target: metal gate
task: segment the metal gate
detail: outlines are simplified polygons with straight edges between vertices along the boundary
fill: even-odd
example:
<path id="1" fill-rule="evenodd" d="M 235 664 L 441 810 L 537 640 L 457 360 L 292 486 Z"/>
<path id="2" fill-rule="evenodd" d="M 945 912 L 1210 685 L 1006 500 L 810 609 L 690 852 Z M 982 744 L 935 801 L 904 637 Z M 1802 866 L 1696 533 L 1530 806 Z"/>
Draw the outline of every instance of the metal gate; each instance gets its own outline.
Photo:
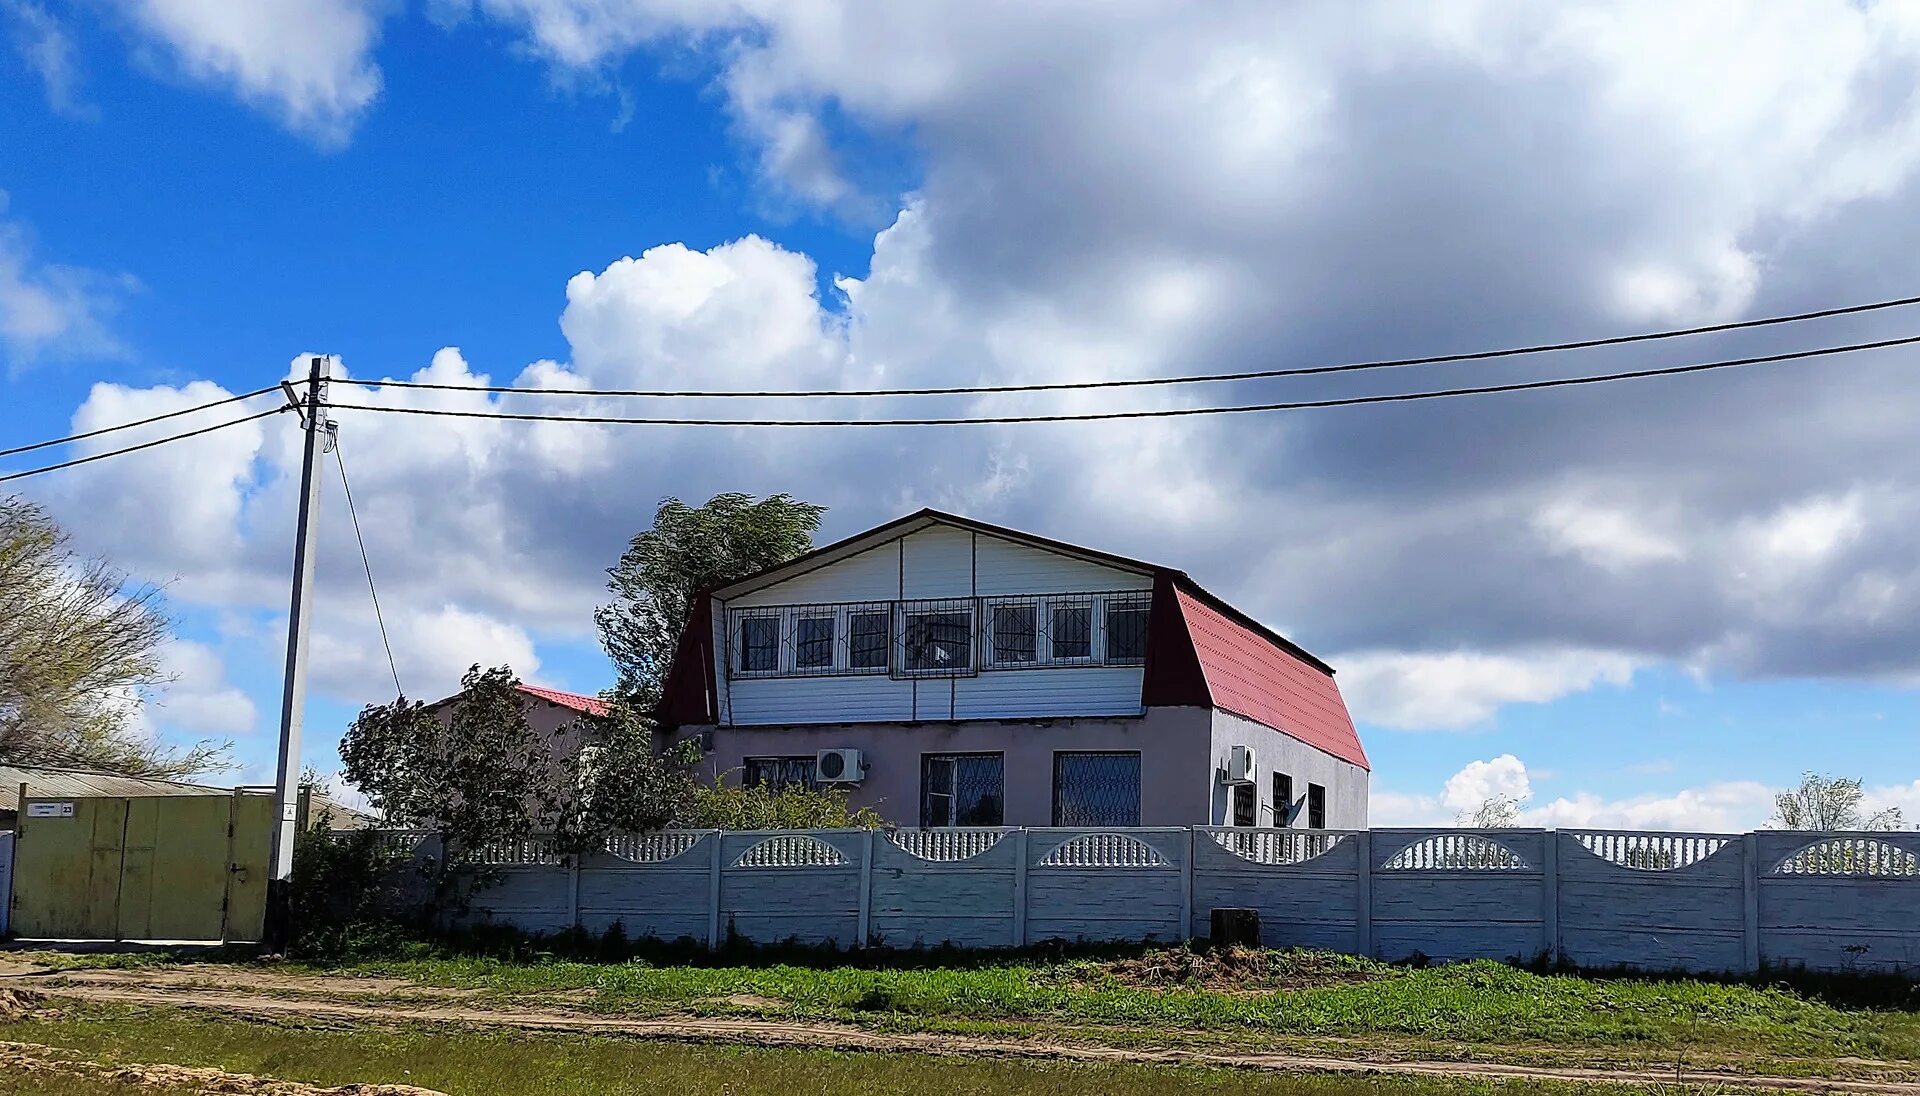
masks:
<path id="1" fill-rule="evenodd" d="M 11 929 L 19 937 L 49 939 L 185 940 L 255 941 L 261 935 L 274 803 L 271 795 L 238 789 L 232 796 L 98 797 L 22 797 L 16 829 Z"/>

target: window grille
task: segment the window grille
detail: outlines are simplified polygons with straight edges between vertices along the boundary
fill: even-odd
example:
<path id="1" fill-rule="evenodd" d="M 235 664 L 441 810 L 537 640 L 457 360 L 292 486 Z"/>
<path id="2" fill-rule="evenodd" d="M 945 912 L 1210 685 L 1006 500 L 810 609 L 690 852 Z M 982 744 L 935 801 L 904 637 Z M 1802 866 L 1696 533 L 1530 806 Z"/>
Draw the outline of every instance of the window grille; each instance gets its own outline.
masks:
<path id="1" fill-rule="evenodd" d="M 1092 607 L 1090 603 L 1078 604 L 1062 604 L 1055 602 L 1051 609 L 1050 646 L 1051 656 L 1054 661 L 1083 660 L 1092 658 Z"/>
<path id="2" fill-rule="evenodd" d="M 779 617 L 770 615 L 749 615 L 741 618 L 739 623 L 740 649 L 739 670 L 750 673 L 773 672 L 779 670 Z"/>
<path id="3" fill-rule="evenodd" d="M 920 601 L 904 603 L 902 607 L 901 652 L 901 669 L 910 676 L 951 676 L 969 674 L 973 671 L 973 599 L 955 599 L 947 601 Z"/>
<path id="4" fill-rule="evenodd" d="M 1002 754 L 990 754 L 931 754 L 922 756 L 921 826 L 927 828 L 952 827 L 994 827 L 1004 824 L 1004 762 Z"/>
<path id="5" fill-rule="evenodd" d="M 993 665 L 1030 664 L 1036 661 L 1038 656 L 1037 604 L 1002 604 L 994 606 L 991 622 L 991 661 Z"/>
<path id="6" fill-rule="evenodd" d="M 744 759 L 742 781 L 746 787 L 765 787 L 776 792 L 790 787 L 813 788 L 819 787 L 816 777 L 816 759 L 812 756 L 791 756 L 787 757 L 750 757 Z"/>
<path id="7" fill-rule="evenodd" d="M 888 668 L 892 610 L 860 609 L 849 613 L 849 642 L 850 648 L 849 669 L 853 671 L 884 670 Z"/>
<path id="8" fill-rule="evenodd" d="M 1145 659 L 1149 607 L 1147 599 L 1109 595 L 1105 601 L 1105 660 L 1107 664 L 1126 664 L 1143 663 Z"/>
<path id="9" fill-rule="evenodd" d="M 835 616 L 831 615 L 801 616 L 797 618 L 796 649 L 795 664 L 797 669 L 813 669 L 832 668 L 834 661 Z"/>
<path id="10" fill-rule="evenodd" d="M 1055 752 L 1053 825 L 1072 827 L 1133 827 L 1140 825 L 1141 773 L 1140 754 L 1136 752 Z"/>

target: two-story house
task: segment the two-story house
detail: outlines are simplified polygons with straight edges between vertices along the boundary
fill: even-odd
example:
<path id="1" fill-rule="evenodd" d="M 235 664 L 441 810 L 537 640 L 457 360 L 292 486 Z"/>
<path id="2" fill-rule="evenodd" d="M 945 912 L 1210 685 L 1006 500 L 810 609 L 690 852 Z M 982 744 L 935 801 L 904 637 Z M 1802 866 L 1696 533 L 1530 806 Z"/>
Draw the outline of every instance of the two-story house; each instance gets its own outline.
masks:
<path id="1" fill-rule="evenodd" d="M 1357 828 L 1367 823 L 1369 763 L 1328 665 L 1200 587 L 1183 572 L 928 509 L 699 595 L 666 684 L 661 715 L 680 735 L 697 734 L 713 767 L 752 783 L 836 782 L 902 825 L 1138 826 L 1201 824 Z"/>

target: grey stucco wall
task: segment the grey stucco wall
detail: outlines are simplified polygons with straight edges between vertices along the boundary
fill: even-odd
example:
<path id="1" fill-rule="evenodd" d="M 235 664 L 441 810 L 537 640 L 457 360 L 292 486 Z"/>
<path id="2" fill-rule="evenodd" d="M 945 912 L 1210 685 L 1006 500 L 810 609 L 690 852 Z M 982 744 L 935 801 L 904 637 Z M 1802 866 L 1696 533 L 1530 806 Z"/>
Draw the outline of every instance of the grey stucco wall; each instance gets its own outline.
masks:
<path id="1" fill-rule="evenodd" d="M 712 743 L 701 766 L 708 774 L 738 771 L 747 757 L 809 756 L 824 748 L 858 748 L 870 766 L 865 780 L 851 791 L 854 806 L 875 806 L 886 820 L 907 826 L 919 824 L 921 755 L 947 753 L 1000 753 L 1004 755 L 1005 826 L 1049 826 L 1052 821 L 1053 754 L 1057 751 L 1115 750 L 1141 753 L 1141 824 L 1148 827 L 1204 823 L 1211 774 L 1209 710 L 1200 708 L 1157 708 L 1131 718 L 1070 718 L 1016 721 L 987 720 L 929 723 L 868 723 L 809 726 L 685 727 L 683 733 L 711 733 Z"/>
<path id="2" fill-rule="evenodd" d="M 1204 824 L 1230 825 L 1228 791 L 1216 774 L 1224 767 L 1230 747 L 1235 744 L 1252 745 L 1256 754 L 1259 807 L 1255 820 L 1259 826 L 1280 826 L 1290 824 L 1274 813 L 1272 775 L 1276 770 L 1292 776 L 1297 813 L 1291 824 L 1297 827 L 1306 827 L 1305 799 L 1309 782 L 1327 788 L 1327 829 L 1359 829 L 1367 827 L 1369 772 L 1263 725 L 1226 711 L 1211 712 L 1211 756 L 1209 760 L 1210 813 Z"/>

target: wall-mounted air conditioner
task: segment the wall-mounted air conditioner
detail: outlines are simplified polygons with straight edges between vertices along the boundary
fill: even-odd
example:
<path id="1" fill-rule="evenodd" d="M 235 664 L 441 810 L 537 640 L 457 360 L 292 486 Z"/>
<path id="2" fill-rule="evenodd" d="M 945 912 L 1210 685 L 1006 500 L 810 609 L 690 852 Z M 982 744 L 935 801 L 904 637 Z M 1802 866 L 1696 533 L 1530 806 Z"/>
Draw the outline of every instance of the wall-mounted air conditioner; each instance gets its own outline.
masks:
<path id="1" fill-rule="evenodd" d="M 1224 782 L 1231 785 L 1242 784 L 1252 784 L 1256 782 L 1256 757 L 1254 749 L 1249 745 L 1237 744 L 1230 747 L 1223 773 Z"/>
<path id="2" fill-rule="evenodd" d="M 863 780 L 866 772 L 866 764 L 859 748 L 837 748 L 818 751 L 816 757 L 816 780 L 822 783 L 832 784 L 836 783 L 853 784 Z"/>

